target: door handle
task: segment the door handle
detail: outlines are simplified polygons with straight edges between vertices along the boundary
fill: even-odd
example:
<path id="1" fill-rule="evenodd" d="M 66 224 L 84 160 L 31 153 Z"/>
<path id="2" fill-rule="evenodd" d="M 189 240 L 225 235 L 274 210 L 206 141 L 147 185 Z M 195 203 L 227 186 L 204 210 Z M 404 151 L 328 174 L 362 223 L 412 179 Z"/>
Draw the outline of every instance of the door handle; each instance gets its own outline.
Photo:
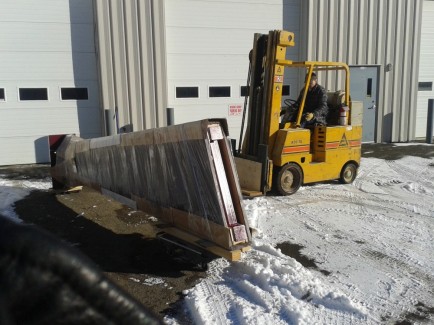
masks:
<path id="1" fill-rule="evenodd" d="M 374 100 L 372 103 L 372 106 L 367 109 L 376 109 L 376 106 Z"/>

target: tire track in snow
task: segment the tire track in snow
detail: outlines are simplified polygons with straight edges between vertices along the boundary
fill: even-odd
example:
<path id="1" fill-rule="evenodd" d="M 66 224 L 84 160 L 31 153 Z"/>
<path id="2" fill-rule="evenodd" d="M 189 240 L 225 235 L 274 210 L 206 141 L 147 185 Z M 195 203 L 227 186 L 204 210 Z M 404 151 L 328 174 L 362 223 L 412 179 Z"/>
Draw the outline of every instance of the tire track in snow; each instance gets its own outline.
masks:
<path id="1" fill-rule="evenodd" d="M 228 324 L 228 315 L 230 302 L 228 300 L 230 296 L 230 291 L 219 275 L 221 273 L 219 269 L 225 267 L 223 266 L 229 262 L 220 259 L 209 264 L 209 269 L 208 271 L 211 275 L 204 279 L 194 287 L 194 291 L 189 293 L 185 300 L 194 321 L 199 324 L 206 324 L 210 323 L 218 325 Z"/>
<path id="2" fill-rule="evenodd" d="M 361 188 L 361 184 L 366 180 L 366 178 L 376 171 L 377 167 L 384 163 L 381 159 L 380 161 L 376 161 L 371 167 L 370 165 L 368 170 L 364 165 L 362 160 L 361 165 L 358 170 L 357 176 L 352 185 L 359 189 Z"/>
<path id="3" fill-rule="evenodd" d="M 211 321 L 213 324 L 220 325 L 227 324 L 227 320 L 226 315 L 228 310 L 224 296 L 221 291 L 227 288 L 223 285 L 218 287 L 207 278 L 195 287 L 195 292 L 194 297 L 191 302 L 190 311 L 197 323 L 203 323 L 205 324 Z M 194 301 L 206 301 L 206 304 L 195 305 Z"/>
<path id="4" fill-rule="evenodd" d="M 393 318 L 397 319 L 401 315 L 408 313 L 410 311 L 415 312 L 417 303 L 423 302 L 426 305 L 430 305 L 431 301 L 425 301 L 424 295 L 428 292 L 432 295 L 433 293 L 432 289 L 434 284 L 434 278 L 428 274 L 425 274 L 416 268 L 412 267 L 412 262 L 411 258 L 398 259 L 377 251 L 367 250 L 364 251 L 373 258 L 371 259 L 377 262 L 375 268 L 383 270 L 384 279 L 377 281 L 377 297 L 370 297 L 370 301 L 377 301 L 383 312 L 382 319 Z M 399 275 L 392 271 L 398 269 L 402 271 Z M 393 310 L 393 312 L 387 312 L 387 310 Z M 424 281 L 420 280 L 424 277 Z M 414 310 L 410 310 L 413 306 Z"/>
<path id="5" fill-rule="evenodd" d="M 428 169 L 428 165 L 423 168 L 425 169 L 423 169 L 417 173 L 410 169 L 405 165 L 398 161 L 394 160 L 389 160 L 391 161 L 386 161 L 386 162 L 390 168 L 394 170 L 398 175 L 403 176 L 407 179 L 413 181 L 417 180 L 416 181 L 431 190 L 434 190 L 434 184 L 432 181 L 428 181 L 427 178 L 420 176 Z"/>

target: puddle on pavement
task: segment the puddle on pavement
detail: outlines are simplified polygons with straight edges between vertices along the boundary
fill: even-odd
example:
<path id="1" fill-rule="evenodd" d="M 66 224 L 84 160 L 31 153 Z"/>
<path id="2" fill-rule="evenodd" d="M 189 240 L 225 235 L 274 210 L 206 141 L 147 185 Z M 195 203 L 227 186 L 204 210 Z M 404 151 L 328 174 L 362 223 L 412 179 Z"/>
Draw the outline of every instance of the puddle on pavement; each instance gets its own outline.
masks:
<path id="1" fill-rule="evenodd" d="M 305 267 L 308 268 L 316 270 L 327 276 L 331 274 L 331 272 L 319 268 L 314 259 L 312 259 L 302 254 L 301 254 L 300 250 L 305 247 L 303 246 L 289 242 L 285 242 L 281 243 L 278 243 L 275 247 L 281 250 L 282 254 L 286 255 L 295 259 L 301 264 Z"/>

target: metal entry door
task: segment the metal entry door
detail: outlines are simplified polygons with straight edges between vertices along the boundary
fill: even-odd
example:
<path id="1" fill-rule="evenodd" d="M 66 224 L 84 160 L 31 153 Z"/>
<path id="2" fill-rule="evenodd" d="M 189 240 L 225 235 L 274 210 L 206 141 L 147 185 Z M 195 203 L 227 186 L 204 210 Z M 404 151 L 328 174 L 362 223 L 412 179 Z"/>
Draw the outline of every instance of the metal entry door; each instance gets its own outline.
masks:
<path id="1" fill-rule="evenodd" d="M 350 83 L 351 99 L 354 101 L 359 101 L 363 102 L 363 129 L 362 142 L 375 142 L 376 117 L 378 97 L 377 90 L 379 72 L 377 66 L 352 66 L 350 69 Z"/>

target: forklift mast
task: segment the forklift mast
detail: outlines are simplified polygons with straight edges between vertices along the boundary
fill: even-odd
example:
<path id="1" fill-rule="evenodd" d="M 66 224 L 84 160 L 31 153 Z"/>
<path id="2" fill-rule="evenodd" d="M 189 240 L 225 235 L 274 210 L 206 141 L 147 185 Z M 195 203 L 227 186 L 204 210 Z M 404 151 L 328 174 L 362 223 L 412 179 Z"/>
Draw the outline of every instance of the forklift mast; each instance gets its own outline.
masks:
<path id="1" fill-rule="evenodd" d="M 287 46 L 295 46 L 294 39 L 294 33 L 285 31 L 270 31 L 268 35 L 260 34 L 255 34 L 253 48 L 250 54 L 250 62 L 248 118 L 244 140 L 240 156 L 248 157 L 257 160 L 262 160 L 271 156 L 272 151 L 277 132 L 279 128 L 279 119 L 281 108 L 281 104 L 284 75 L 284 65 L 278 63 L 279 61 L 287 64 L 291 62 L 285 59 Z M 240 137 L 240 145 L 242 140 Z"/>

